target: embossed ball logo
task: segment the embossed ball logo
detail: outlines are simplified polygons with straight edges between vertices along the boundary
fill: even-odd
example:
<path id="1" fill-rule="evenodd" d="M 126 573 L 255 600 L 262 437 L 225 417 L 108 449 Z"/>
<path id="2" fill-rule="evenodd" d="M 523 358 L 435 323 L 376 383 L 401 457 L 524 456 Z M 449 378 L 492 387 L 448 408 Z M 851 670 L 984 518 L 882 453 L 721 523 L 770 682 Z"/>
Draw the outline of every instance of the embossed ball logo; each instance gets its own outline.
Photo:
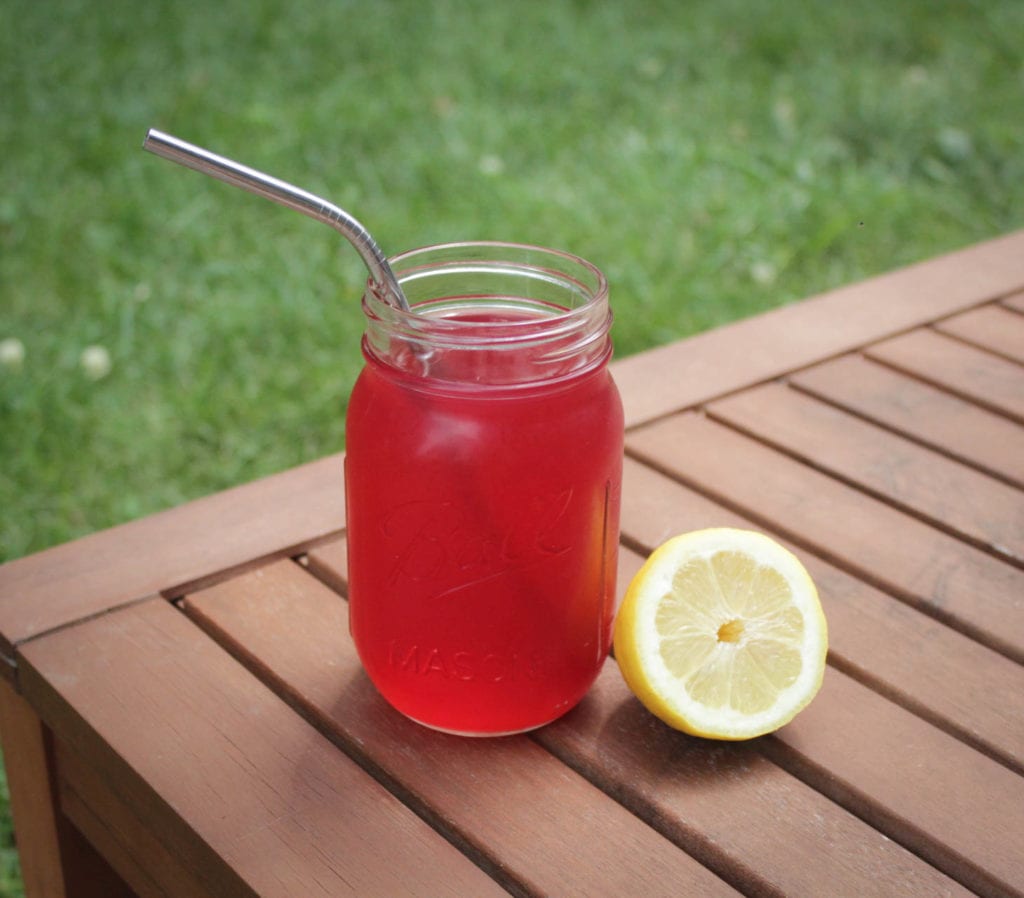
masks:
<path id="1" fill-rule="evenodd" d="M 481 528 L 477 520 L 471 521 L 462 502 L 426 500 L 416 501 L 397 506 L 382 523 L 382 536 L 392 548 L 393 561 L 388 576 L 388 584 L 418 583 L 426 588 L 431 599 L 439 600 L 465 593 L 488 583 L 552 561 L 571 551 L 572 547 L 565 531 L 573 496 L 572 488 L 532 498 L 530 505 L 532 514 L 520 516 L 516 521 L 490 529 Z"/>

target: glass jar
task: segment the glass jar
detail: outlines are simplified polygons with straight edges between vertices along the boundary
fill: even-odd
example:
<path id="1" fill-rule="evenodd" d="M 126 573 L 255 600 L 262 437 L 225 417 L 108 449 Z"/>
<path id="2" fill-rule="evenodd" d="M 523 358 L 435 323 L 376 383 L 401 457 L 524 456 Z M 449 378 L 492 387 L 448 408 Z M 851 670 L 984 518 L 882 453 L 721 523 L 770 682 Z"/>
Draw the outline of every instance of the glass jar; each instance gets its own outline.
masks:
<path id="1" fill-rule="evenodd" d="M 594 681 L 608 653 L 614 612 L 623 437 L 622 404 L 607 367 L 612 351 L 607 283 L 600 270 L 571 254 L 507 243 L 461 243 L 413 250 L 393 258 L 392 266 L 414 311 L 397 310 L 369 289 L 362 300 L 367 323 L 363 344 L 365 366 L 353 389 L 346 422 L 346 486 L 350 628 L 364 668 L 382 695 L 405 716 L 437 729 L 473 736 L 527 731 L 555 719 L 575 705 Z"/>

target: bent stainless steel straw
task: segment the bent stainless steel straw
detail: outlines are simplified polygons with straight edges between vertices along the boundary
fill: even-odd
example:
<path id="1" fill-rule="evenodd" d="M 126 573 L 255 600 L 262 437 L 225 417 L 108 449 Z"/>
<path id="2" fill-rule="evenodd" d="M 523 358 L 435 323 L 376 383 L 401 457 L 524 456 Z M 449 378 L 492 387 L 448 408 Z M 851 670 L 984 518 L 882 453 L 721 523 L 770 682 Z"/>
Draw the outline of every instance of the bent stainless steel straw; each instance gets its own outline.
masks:
<path id="1" fill-rule="evenodd" d="M 286 182 L 155 129 L 149 129 L 142 147 L 159 156 L 198 171 L 302 213 L 339 231 L 357 250 L 369 271 L 371 279 L 379 286 L 382 299 L 403 310 L 410 311 L 409 304 L 382 250 L 363 225 L 346 211 L 322 198 Z"/>

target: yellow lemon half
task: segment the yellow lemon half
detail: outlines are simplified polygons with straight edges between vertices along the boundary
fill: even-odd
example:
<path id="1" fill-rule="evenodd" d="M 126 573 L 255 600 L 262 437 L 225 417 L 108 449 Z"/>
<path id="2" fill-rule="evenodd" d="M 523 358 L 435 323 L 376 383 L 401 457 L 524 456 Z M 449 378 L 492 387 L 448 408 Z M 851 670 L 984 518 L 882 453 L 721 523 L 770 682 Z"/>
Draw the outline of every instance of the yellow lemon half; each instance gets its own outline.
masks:
<path id="1" fill-rule="evenodd" d="M 717 527 L 680 535 L 659 546 L 632 580 L 616 619 L 614 637 L 615 656 L 627 684 L 650 711 L 674 728 L 703 737 L 730 740 L 747 739 L 776 730 L 788 722 L 810 702 L 821 686 L 827 653 L 827 626 L 814 584 L 805 568 L 793 554 L 763 533 Z"/>

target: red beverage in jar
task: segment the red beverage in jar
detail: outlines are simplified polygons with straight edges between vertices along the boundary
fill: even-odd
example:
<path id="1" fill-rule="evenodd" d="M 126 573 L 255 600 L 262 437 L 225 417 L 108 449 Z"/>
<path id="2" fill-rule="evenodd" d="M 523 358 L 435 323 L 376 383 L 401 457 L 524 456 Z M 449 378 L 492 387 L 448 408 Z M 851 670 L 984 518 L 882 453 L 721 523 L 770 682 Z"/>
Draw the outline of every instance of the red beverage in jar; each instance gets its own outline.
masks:
<path id="1" fill-rule="evenodd" d="M 542 725 L 569 710 L 592 684 L 608 652 L 614 605 L 623 427 L 621 403 L 606 367 L 609 355 L 607 294 L 601 274 L 576 258 L 527 247 L 467 244 L 416 251 L 394 261 L 410 265 L 414 278 L 395 268 L 416 315 L 385 307 L 369 292 L 364 303 L 370 322 L 363 348 L 367 363 L 354 389 L 348 411 L 346 473 L 351 631 L 366 671 L 385 698 L 408 717 L 443 730 L 474 734 L 516 732 Z"/>

